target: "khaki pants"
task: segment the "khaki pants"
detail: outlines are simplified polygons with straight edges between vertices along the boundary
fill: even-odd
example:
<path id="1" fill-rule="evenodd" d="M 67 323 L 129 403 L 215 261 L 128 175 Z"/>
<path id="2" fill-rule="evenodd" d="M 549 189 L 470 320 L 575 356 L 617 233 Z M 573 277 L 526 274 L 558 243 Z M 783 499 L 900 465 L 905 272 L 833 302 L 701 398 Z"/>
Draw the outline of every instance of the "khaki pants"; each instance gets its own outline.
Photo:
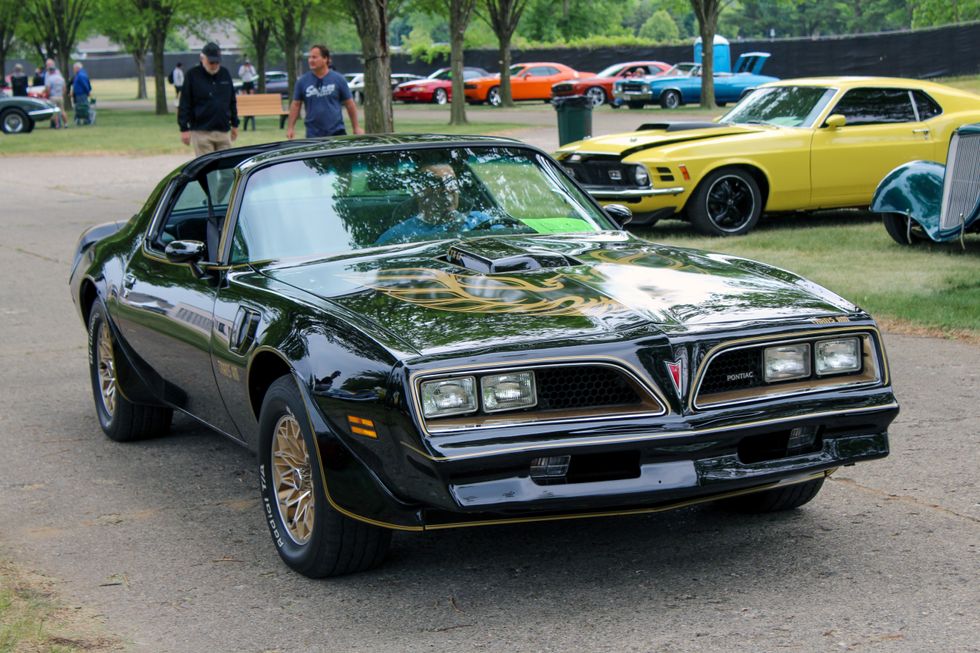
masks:
<path id="1" fill-rule="evenodd" d="M 220 131 L 200 131 L 192 130 L 190 133 L 190 141 L 196 156 L 231 148 L 232 144 L 230 132 Z"/>

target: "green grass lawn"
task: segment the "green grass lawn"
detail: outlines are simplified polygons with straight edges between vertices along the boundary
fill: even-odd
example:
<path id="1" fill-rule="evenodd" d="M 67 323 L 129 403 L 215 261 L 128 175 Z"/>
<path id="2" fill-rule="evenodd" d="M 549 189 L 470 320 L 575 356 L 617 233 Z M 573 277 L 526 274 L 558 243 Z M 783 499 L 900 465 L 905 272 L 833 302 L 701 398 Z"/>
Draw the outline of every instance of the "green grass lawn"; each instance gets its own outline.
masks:
<path id="1" fill-rule="evenodd" d="M 855 211 L 780 216 L 765 219 L 747 236 L 735 238 L 697 237 L 685 222 L 665 221 L 651 229 L 637 230 L 637 235 L 660 242 L 721 252 L 758 260 L 793 271 L 827 287 L 867 310 L 877 318 L 950 332 L 961 331 L 972 337 L 980 337 L 980 238 L 975 235 L 966 237 L 964 250 L 959 243 L 924 245 L 910 248 L 897 245 L 886 233 L 879 218 L 871 214 Z"/>
<path id="2" fill-rule="evenodd" d="M 156 116 L 150 111 L 111 109 L 99 109 L 95 126 L 75 126 L 62 130 L 51 130 L 47 124 L 39 124 L 31 134 L 0 136 L 0 156 L 14 155 L 110 153 L 147 155 L 190 152 L 180 141 L 175 114 Z M 449 126 L 446 121 L 396 121 L 396 131 L 402 133 L 448 133 L 452 134 L 499 133 L 522 128 L 521 124 L 502 122 L 472 124 L 461 126 Z M 240 132 L 236 144 L 245 145 L 285 139 L 285 131 L 278 128 L 279 119 L 275 117 L 259 117 L 257 121 L 257 131 Z"/>

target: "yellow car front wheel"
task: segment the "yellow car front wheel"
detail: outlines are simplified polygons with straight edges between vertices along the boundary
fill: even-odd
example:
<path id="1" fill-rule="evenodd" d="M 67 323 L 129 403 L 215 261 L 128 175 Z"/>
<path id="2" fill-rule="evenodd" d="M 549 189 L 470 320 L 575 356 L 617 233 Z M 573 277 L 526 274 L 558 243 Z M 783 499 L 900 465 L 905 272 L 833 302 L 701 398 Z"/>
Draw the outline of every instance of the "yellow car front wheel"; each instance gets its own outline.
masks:
<path id="1" fill-rule="evenodd" d="M 688 205 L 688 216 L 695 228 L 703 234 L 717 236 L 732 236 L 745 234 L 753 228 L 761 215 L 763 202 L 759 185 L 749 172 L 739 168 L 722 168 L 711 173 L 700 183 Z"/>

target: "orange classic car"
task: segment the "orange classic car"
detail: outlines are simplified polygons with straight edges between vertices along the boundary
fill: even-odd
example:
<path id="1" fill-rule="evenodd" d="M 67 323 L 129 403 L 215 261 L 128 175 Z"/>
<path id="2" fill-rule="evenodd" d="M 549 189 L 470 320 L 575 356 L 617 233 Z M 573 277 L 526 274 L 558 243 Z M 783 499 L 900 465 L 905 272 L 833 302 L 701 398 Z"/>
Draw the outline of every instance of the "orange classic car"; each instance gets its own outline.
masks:
<path id="1" fill-rule="evenodd" d="M 552 85 L 566 80 L 594 76 L 589 72 L 579 72 L 563 64 L 551 62 L 518 63 L 510 67 L 512 97 L 515 101 L 522 100 L 540 100 L 549 101 L 552 96 Z M 499 106 L 502 100 L 500 90 L 500 76 L 498 74 L 466 81 L 464 86 L 467 103 L 478 104 L 488 103 L 493 106 Z"/>

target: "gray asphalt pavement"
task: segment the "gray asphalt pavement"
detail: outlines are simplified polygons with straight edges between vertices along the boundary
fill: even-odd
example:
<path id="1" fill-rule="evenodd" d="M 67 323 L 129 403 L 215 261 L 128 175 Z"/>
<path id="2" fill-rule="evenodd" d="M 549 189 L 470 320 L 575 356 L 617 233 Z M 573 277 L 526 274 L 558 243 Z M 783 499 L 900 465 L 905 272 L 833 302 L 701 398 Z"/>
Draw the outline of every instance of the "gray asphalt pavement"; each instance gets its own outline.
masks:
<path id="1" fill-rule="evenodd" d="M 396 533 L 387 563 L 373 573 L 314 582 L 292 573 L 279 561 L 262 520 L 253 459 L 236 445 L 179 417 L 169 438 L 129 445 L 114 444 L 101 434 L 94 414 L 87 370 L 84 329 L 68 296 L 66 279 L 74 242 L 84 226 L 131 215 L 160 177 L 181 161 L 181 157 L 0 157 L 0 397 L 0 551 L 21 565 L 56 577 L 64 602 L 93 609 L 135 651 L 801 651 L 978 651 L 980 508 L 978 489 L 980 348 L 953 341 L 885 334 L 902 412 L 891 430 L 893 451 L 888 459 L 841 470 L 813 503 L 795 512 L 757 517 L 735 516 L 707 506 L 648 516 L 459 530 L 419 535 Z"/>

